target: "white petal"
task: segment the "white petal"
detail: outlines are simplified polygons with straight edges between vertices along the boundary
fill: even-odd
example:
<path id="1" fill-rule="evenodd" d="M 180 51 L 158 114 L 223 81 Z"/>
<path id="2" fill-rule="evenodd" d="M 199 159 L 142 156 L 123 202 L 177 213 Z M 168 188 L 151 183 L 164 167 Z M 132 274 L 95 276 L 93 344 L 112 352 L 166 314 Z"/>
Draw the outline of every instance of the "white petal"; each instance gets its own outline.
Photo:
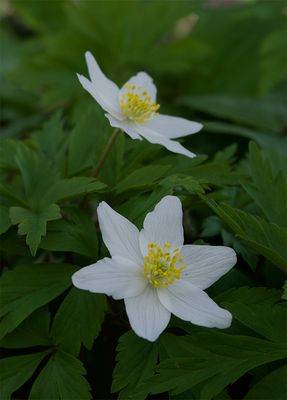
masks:
<path id="1" fill-rule="evenodd" d="M 183 233 L 182 218 L 183 216 L 181 202 L 176 196 L 165 196 L 156 206 L 154 210 L 146 215 L 143 226 L 144 226 L 140 233 L 140 247 L 144 256 L 147 252 L 147 247 L 148 243 L 155 243 L 162 247 L 167 242 L 171 244 L 173 248 L 182 246 L 184 238 Z"/>
<path id="2" fill-rule="evenodd" d="M 151 99 L 152 102 L 156 101 L 156 97 L 157 91 L 156 87 L 153 82 L 153 80 L 147 73 L 143 72 L 139 72 L 134 76 L 129 79 L 126 83 L 127 84 L 134 85 L 137 87 L 141 86 L 141 91 L 147 91 L 148 95 L 152 98 Z M 125 93 L 125 84 L 120 90 L 119 97 L 124 91 Z"/>
<path id="3" fill-rule="evenodd" d="M 170 313 L 160 302 L 158 298 L 156 289 L 149 284 L 140 295 L 131 298 L 125 299 L 125 304 L 128 317 L 132 328 L 137 335 L 150 341 L 155 341 L 167 326 L 170 319 Z"/>
<path id="4" fill-rule="evenodd" d="M 206 327 L 214 327 L 222 329 L 227 328 L 231 325 L 232 317 L 229 311 L 221 308 L 204 292 L 200 289 L 189 283 L 181 279 L 165 289 L 158 289 L 158 295 L 161 302 L 169 311 L 178 317 L 186 321 L 192 322 L 194 324 Z"/>
<path id="5" fill-rule="evenodd" d="M 105 115 L 108 119 L 112 127 L 115 127 L 120 129 L 125 132 L 133 139 L 137 139 L 142 140 L 141 136 L 134 130 L 134 123 L 131 121 L 130 121 L 127 119 L 121 121 L 115 118 L 111 115 L 109 114 L 105 114 Z"/>
<path id="6" fill-rule="evenodd" d="M 204 290 L 210 286 L 233 267 L 237 263 L 236 254 L 232 248 L 221 246 L 197 245 L 184 245 L 181 251 L 181 255 L 184 259 L 183 264 L 187 266 L 182 272 L 182 278 L 188 281 L 197 287 Z"/>
<path id="7" fill-rule="evenodd" d="M 116 299 L 121 299 L 127 297 L 135 296 L 141 293 L 145 288 L 147 284 L 147 281 L 144 277 L 141 270 L 136 263 L 121 257 L 114 257 L 113 259 L 105 258 L 89 266 L 83 268 L 76 272 L 72 277 L 73 284 L 78 288 L 86 290 L 96 293 L 104 293 L 112 296 Z"/>
<path id="8" fill-rule="evenodd" d="M 99 223 L 104 242 L 112 256 L 121 256 L 135 262 L 139 265 L 143 265 L 143 260 L 139 245 L 139 232 L 136 226 L 127 219 L 115 211 L 105 202 L 101 202 L 97 208 Z"/>
<path id="9" fill-rule="evenodd" d="M 171 139 L 173 139 L 193 134 L 201 130 L 203 125 L 197 122 L 192 121 L 185 119 L 177 117 L 159 114 L 146 122 L 146 126 L 165 137 Z"/>
<path id="10" fill-rule="evenodd" d="M 78 77 L 84 89 L 88 91 L 101 106 L 105 110 L 111 114 L 115 117 L 121 119 L 125 118 L 121 111 L 118 97 L 119 95 L 119 89 L 116 84 L 106 77 L 101 70 L 98 65 L 96 61 L 90 52 L 86 52 L 85 54 L 91 81 L 81 75 L 77 74 Z"/>
<path id="11" fill-rule="evenodd" d="M 137 132 L 147 140 L 152 143 L 157 144 L 159 144 L 163 146 L 172 152 L 179 154 L 181 154 L 191 158 L 195 157 L 195 154 L 191 152 L 184 147 L 179 143 L 175 141 L 173 141 L 154 131 L 149 128 L 146 124 L 141 124 L 137 123 L 136 128 Z"/>

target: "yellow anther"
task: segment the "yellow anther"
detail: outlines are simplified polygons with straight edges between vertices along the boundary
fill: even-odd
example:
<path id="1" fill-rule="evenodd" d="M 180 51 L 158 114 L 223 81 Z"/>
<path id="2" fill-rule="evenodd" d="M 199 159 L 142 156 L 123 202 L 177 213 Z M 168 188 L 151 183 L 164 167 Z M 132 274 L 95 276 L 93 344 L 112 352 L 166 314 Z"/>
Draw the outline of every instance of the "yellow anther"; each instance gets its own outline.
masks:
<path id="1" fill-rule="evenodd" d="M 143 123 L 148 119 L 149 119 L 153 116 L 158 114 L 157 112 L 160 107 L 160 105 L 155 102 L 151 102 L 152 98 L 148 94 L 146 90 L 142 90 L 142 86 L 137 86 L 126 83 L 122 92 L 119 100 L 122 111 L 127 118 L 131 120 L 136 122 Z"/>
<path id="2" fill-rule="evenodd" d="M 170 249 L 172 246 L 168 243 L 164 243 L 163 249 L 155 243 L 149 243 L 147 247 L 148 247 L 148 254 L 144 258 L 144 264 L 143 268 L 144 272 L 144 276 L 148 279 L 150 284 L 157 288 L 165 288 L 172 284 L 176 279 L 180 279 L 181 275 L 181 271 L 186 268 L 184 265 L 177 265 L 183 262 L 183 258 L 179 256 L 179 248 L 175 248 L 174 250 L 169 252 L 165 251 L 165 249 Z"/>

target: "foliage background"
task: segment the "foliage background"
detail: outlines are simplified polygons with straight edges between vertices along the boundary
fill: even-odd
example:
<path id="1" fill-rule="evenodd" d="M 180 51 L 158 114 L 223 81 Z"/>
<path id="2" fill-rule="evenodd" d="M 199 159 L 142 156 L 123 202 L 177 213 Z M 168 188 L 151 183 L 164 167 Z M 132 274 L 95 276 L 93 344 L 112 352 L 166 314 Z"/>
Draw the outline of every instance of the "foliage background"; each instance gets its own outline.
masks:
<path id="1" fill-rule="evenodd" d="M 50 1 L 14 0 L 1 3 L 1 54 L 0 73 L 1 89 L 0 222 L 2 264 L 1 289 L 1 399 L 146 399 L 283 399 L 286 392 L 286 292 L 282 290 L 286 273 L 286 63 L 286 2 L 282 0 L 242 1 L 221 0 L 183 1 L 104 1 L 66 0 Z M 222 331 L 198 327 L 173 318 L 168 328 L 154 344 L 141 339 L 130 332 L 122 303 L 72 288 L 70 278 L 74 271 L 108 254 L 103 245 L 97 226 L 96 206 L 103 199 L 140 227 L 146 213 L 166 194 L 176 194 L 184 202 L 185 243 L 206 243 L 232 246 L 238 254 L 237 266 L 208 290 L 209 295 L 232 312 L 234 319 L 230 329 Z M 75 72 L 86 74 L 84 53 L 87 49 L 93 53 L 107 75 L 121 85 L 134 73 L 144 69 L 153 77 L 158 88 L 162 112 L 204 122 L 204 131 L 184 139 L 184 145 L 199 155 L 194 160 L 170 153 L 160 146 L 134 141 L 123 135 L 119 138 L 97 180 L 92 177 L 92 171 L 110 135 L 111 128 L 96 103 L 81 87 Z"/>

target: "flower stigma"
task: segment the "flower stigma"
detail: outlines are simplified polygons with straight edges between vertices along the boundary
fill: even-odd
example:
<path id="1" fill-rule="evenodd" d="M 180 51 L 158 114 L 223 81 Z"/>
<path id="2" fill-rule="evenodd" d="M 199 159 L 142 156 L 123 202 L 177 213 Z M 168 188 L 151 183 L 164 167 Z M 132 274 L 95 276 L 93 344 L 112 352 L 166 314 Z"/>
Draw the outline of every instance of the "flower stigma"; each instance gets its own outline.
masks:
<path id="1" fill-rule="evenodd" d="M 148 254 L 144 258 L 144 276 L 148 278 L 150 284 L 157 288 L 165 288 L 172 284 L 176 279 L 180 279 L 182 270 L 186 268 L 186 266 L 182 265 L 177 266 L 178 262 L 180 265 L 183 261 L 183 259 L 180 255 L 179 248 L 175 248 L 175 249 L 171 251 L 171 244 L 167 243 L 164 243 L 163 249 L 158 245 L 154 243 L 148 243 Z"/>
<path id="2" fill-rule="evenodd" d="M 158 115 L 157 111 L 161 106 L 155 102 L 150 101 L 153 99 L 149 95 L 147 91 L 142 88 L 141 86 L 137 86 L 126 83 L 124 86 L 124 90 L 121 94 L 119 100 L 122 111 L 127 118 L 131 120 L 136 122 L 143 123 L 148 119 L 155 115 Z"/>

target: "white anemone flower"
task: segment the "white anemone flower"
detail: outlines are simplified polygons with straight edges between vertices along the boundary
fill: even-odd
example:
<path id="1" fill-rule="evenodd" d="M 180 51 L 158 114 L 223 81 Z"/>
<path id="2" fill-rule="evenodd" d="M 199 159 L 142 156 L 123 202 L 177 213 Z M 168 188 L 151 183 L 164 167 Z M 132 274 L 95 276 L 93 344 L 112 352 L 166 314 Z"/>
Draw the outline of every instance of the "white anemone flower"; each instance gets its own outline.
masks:
<path id="1" fill-rule="evenodd" d="M 105 116 L 107 117 L 112 127 L 118 128 L 125 132 L 133 139 L 140 139 L 144 138 L 152 143 L 162 145 L 172 152 L 182 154 L 189 157 L 194 157 L 195 155 L 173 139 L 196 133 L 202 128 L 202 124 L 177 117 L 159 114 L 158 111 L 160 106 L 156 102 L 156 88 L 151 77 L 146 72 L 139 72 L 125 83 L 121 89 L 112 81 L 105 76 L 92 54 L 87 51 L 85 55 L 90 77 L 90 80 L 79 74 L 77 75 L 84 89 L 89 92 L 92 96 L 106 112 Z"/>
<path id="2" fill-rule="evenodd" d="M 105 202 L 100 203 L 98 210 L 99 223 L 104 242 L 113 258 L 105 258 L 76 272 L 72 277 L 73 284 L 78 288 L 97 293 L 104 293 L 111 296 L 115 299 L 124 299 L 126 310 L 131 327 L 137 335 L 151 341 L 155 341 L 167 326 L 172 313 L 183 320 L 205 327 L 228 328 L 233 320 L 230 312 L 219 307 L 204 291 L 235 265 L 237 256 L 232 248 L 221 246 L 199 245 L 183 245 L 182 209 L 180 200 L 174 196 L 166 196 L 156 205 L 155 209 L 146 216 L 143 229 L 139 231 L 135 225 L 115 211 Z"/>

